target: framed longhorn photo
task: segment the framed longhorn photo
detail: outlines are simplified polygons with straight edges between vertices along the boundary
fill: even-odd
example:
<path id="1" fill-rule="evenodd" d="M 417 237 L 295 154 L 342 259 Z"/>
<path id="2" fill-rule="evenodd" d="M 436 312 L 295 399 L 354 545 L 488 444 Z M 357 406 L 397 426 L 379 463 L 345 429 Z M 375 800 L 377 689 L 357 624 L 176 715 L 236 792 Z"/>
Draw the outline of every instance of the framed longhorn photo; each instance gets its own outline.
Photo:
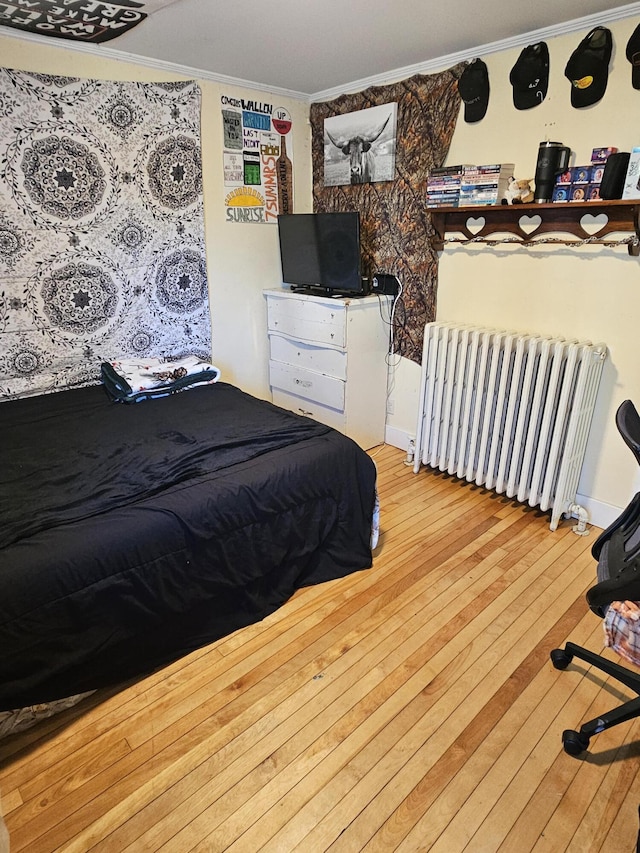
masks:
<path id="1" fill-rule="evenodd" d="M 395 160 L 397 117 L 397 102 L 331 117 L 324 120 L 324 186 L 356 185 L 380 181 L 392 181 L 395 176 Z"/>

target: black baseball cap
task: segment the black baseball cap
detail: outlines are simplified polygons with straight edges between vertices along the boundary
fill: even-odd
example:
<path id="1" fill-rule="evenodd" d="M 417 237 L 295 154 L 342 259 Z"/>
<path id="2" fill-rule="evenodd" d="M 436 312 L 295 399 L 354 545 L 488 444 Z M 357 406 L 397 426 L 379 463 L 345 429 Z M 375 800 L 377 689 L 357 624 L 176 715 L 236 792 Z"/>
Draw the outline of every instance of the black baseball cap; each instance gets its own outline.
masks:
<path id="1" fill-rule="evenodd" d="M 608 71 L 612 50 L 612 40 L 611 31 L 604 27 L 596 27 L 588 33 L 571 55 L 565 69 L 565 75 L 571 82 L 571 103 L 573 107 L 580 108 L 597 103 L 603 96 L 606 90 L 608 79 Z"/>
<path id="2" fill-rule="evenodd" d="M 523 110 L 529 109 L 538 105 L 545 99 L 547 93 L 549 76 L 549 52 L 546 42 L 541 42 L 524 47 L 512 69 L 509 78 L 513 88 L 513 102 L 516 109 Z"/>
<path id="3" fill-rule="evenodd" d="M 466 66 L 458 82 L 458 90 L 465 105 L 464 118 L 466 122 L 473 123 L 481 120 L 485 115 L 487 110 L 489 97 L 489 81 L 487 65 L 480 59 L 476 58 Z"/>
<path id="4" fill-rule="evenodd" d="M 626 51 L 626 56 L 632 67 L 632 84 L 634 89 L 640 89 L 640 23 L 632 34 L 627 44 Z"/>

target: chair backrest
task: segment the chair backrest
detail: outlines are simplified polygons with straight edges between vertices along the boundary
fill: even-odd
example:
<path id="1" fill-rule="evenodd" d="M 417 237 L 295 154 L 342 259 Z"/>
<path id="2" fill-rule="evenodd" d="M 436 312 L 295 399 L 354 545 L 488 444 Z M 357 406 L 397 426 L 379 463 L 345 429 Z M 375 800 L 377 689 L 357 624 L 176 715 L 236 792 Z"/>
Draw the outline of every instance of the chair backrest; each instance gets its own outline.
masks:
<path id="1" fill-rule="evenodd" d="M 640 463 L 640 416 L 631 400 L 625 400 L 618 408 L 616 415 L 616 425 L 623 439 L 634 455 L 639 465 Z"/>
<path id="2" fill-rule="evenodd" d="M 637 493 L 618 517 L 601 533 L 592 546 L 592 555 L 598 563 L 597 574 L 599 583 L 588 591 L 587 600 L 592 610 L 602 617 L 611 601 L 620 600 L 640 600 L 640 493 Z M 640 416 L 631 400 L 625 400 L 618 408 L 616 415 L 616 425 L 623 439 L 640 465 Z"/>
<path id="3" fill-rule="evenodd" d="M 618 519 L 599 537 L 598 543 L 597 556 L 598 563 L 597 568 L 598 584 L 588 590 L 587 599 L 590 609 L 603 618 L 608 605 L 615 601 L 640 601 L 640 493 L 637 493 Z"/>

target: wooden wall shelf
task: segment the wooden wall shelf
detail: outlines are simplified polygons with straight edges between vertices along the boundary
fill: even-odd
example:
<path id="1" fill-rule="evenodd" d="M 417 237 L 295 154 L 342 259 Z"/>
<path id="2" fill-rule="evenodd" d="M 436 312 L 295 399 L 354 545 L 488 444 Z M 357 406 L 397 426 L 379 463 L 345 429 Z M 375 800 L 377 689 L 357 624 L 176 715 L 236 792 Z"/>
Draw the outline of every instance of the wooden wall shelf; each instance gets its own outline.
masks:
<path id="1" fill-rule="evenodd" d="M 505 243 L 527 246 L 549 243 L 568 245 L 626 245 L 630 255 L 640 257 L 640 199 L 581 202 L 477 206 L 436 208 L 429 209 L 435 233 L 435 248 L 441 252 L 448 243 L 483 243 L 493 245 Z M 600 223 L 601 213 L 607 218 Z M 612 238 L 612 234 L 628 236 Z M 454 232 L 460 236 L 448 238 Z M 560 235 L 570 235 L 567 239 Z"/>

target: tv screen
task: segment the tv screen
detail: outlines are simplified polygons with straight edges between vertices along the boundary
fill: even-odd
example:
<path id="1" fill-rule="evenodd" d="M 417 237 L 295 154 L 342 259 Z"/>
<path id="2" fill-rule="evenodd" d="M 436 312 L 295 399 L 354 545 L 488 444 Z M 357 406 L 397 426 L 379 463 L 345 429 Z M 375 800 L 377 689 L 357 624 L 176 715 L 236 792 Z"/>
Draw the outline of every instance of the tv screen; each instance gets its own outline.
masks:
<path id="1" fill-rule="evenodd" d="M 283 281 L 294 289 L 351 295 L 364 295 L 360 256 L 360 225 L 358 212 L 340 212 L 336 213 L 284 214 L 278 216 L 278 225 Z"/>

